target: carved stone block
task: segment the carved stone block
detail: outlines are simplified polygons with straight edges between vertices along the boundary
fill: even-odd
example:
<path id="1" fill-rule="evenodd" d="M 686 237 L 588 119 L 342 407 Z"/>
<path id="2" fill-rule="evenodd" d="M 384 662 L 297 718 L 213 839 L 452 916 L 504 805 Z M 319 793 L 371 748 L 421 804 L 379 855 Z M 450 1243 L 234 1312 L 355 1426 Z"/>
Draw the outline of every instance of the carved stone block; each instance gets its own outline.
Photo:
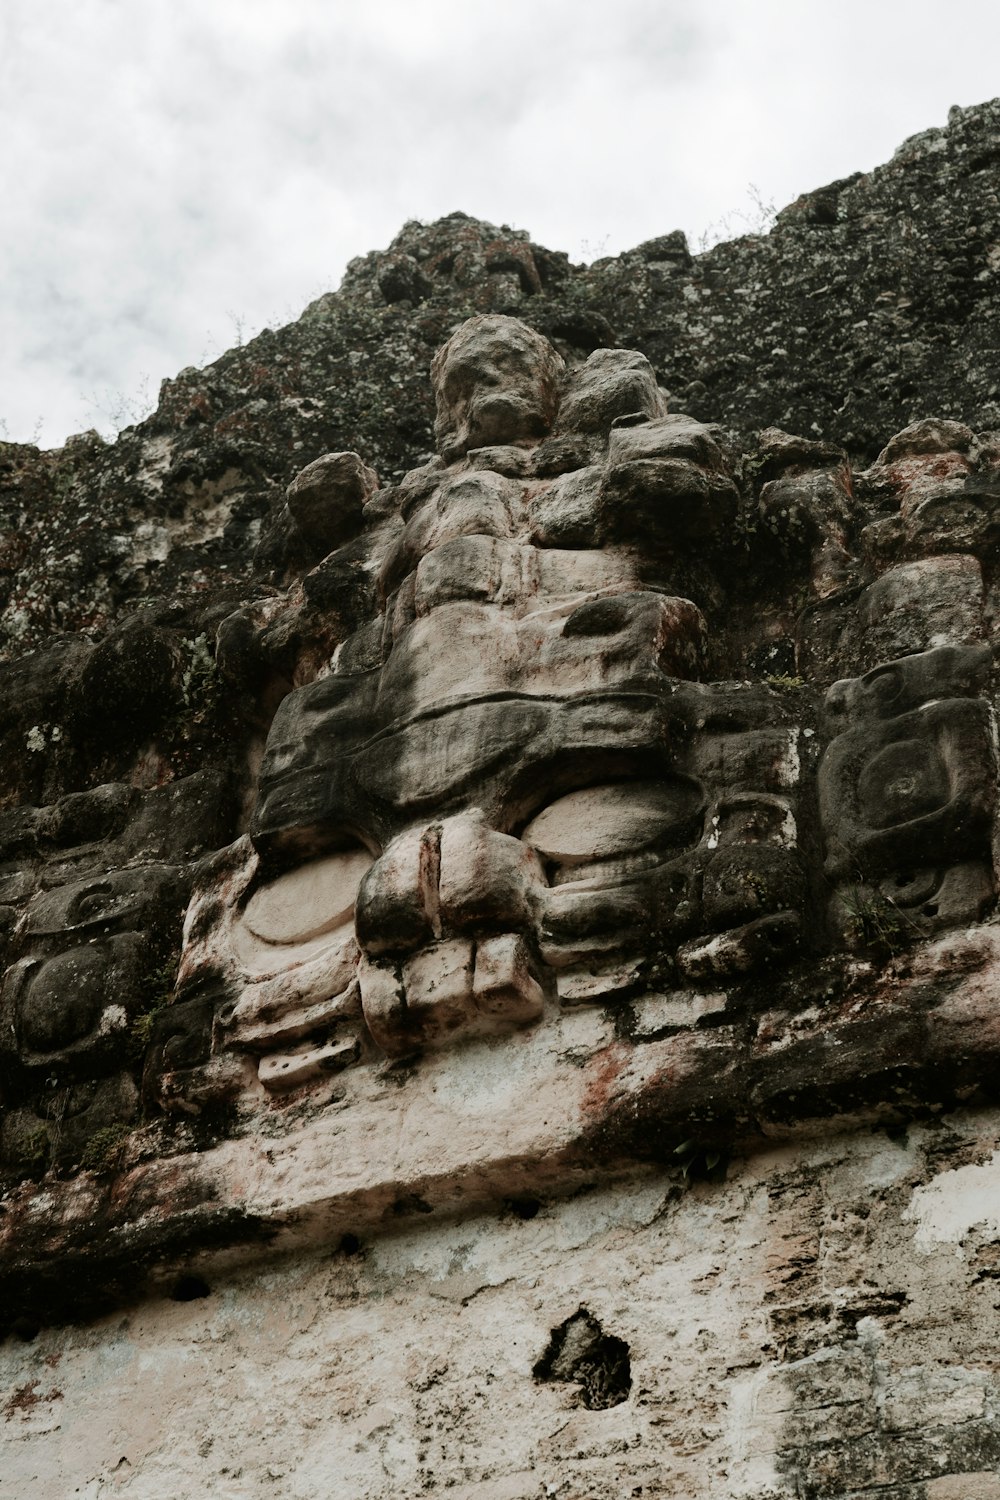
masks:
<path id="1" fill-rule="evenodd" d="M 826 847 L 826 872 L 841 884 L 833 919 L 849 935 L 868 937 L 881 923 L 918 933 L 978 917 L 993 895 L 992 845 L 996 806 L 996 734 L 992 709 L 982 698 L 943 695 L 968 690 L 984 675 L 991 653 L 984 647 L 944 647 L 887 664 L 862 678 L 835 684 L 827 696 L 827 711 L 843 729 L 830 743 L 819 769 L 819 795 Z"/>

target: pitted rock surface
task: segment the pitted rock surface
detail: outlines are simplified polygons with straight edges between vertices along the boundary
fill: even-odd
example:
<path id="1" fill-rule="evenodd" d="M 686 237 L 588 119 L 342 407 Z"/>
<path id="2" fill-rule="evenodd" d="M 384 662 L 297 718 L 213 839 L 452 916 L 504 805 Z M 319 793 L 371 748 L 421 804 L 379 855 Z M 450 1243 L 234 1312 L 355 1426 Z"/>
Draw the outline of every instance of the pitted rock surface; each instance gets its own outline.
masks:
<path id="1" fill-rule="evenodd" d="M 352 261 L 339 291 L 321 296 L 294 325 L 264 333 L 200 371 L 190 367 L 162 385 L 156 413 L 109 444 L 89 432 L 49 454 L 16 443 L 0 445 L 0 561 L 7 593 L 0 615 L 0 649 L 8 659 L 65 631 L 102 632 L 143 598 L 183 601 L 191 592 L 235 585 L 257 598 L 253 576 L 271 578 L 312 544 L 280 523 L 283 491 L 297 471 L 326 453 L 356 450 L 389 483 L 433 451 L 433 412 L 425 377 L 432 355 L 465 318 L 481 311 L 517 316 L 551 340 L 563 358 L 576 365 L 597 349 L 630 348 L 646 354 L 675 409 L 738 434 L 746 447 L 766 427 L 833 441 L 863 468 L 894 431 L 931 414 L 991 432 L 1000 426 L 995 352 L 1000 345 L 998 152 L 1000 105 L 953 110 L 946 126 L 914 136 L 884 166 L 808 194 L 781 212 L 770 235 L 743 237 L 694 256 L 676 231 L 586 268 L 534 243 L 525 233 L 455 214 L 429 225 L 407 224 L 388 249 Z"/>
<path id="2" fill-rule="evenodd" d="M 7 446 L 8 654 L 0 676 L 0 943 L 0 1307 L 5 1326 L 90 1314 L 135 1297 L 165 1266 L 384 1230 L 409 1215 L 455 1215 L 656 1165 L 711 1181 L 720 1161 L 829 1124 L 906 1122 L 997 1094 L 997 578 L 1000 410 L 994 400 L 997 105 L 988 105 L 906 144 L 887 167 L 793 204 L 773 231 L 692 258 L 676 235 L 583 270 L 510 231 L 459 216 L 403 230 L 388 253 L 353 263 L 342 287 L 293 325 L 165 386 L 157 414 L 110 446 L 85 435 L 54 455 Z"/>

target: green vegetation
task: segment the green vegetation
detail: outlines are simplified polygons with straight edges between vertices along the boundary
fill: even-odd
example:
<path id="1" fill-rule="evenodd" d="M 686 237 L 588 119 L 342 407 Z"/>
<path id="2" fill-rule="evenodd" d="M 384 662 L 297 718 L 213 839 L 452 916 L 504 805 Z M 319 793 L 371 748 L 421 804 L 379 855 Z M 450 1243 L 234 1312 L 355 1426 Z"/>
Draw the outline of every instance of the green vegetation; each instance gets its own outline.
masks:
<path id="1" fill-rule="evenodd" d="M 158 1014 L 170 1003 L 180 958 L 179 952 L 175 949 L 163 963 L 150 971 L 146 978 L 145 985 L 148 997 L 145 1009 L 132 1020 L 129 1029 L 129 1055 L 134 1065 L 141 1065 L 150 1041 L 155 1020 Z"/>
<path id="2" fill-rule="evenodd" d="M 181 692 L 184 706 L 196 714 L 204 714 L 212 707 L 218 690 L 218 669 L 205 632 L 196 637 L 185 638 L 182 644 L 188 659 L 181 677 Z"/>
<path id="3" fill-rule="evenodd" d="M 841 899 L 848 915 L 847 936 L 854 945 L 874 949 L 880 949 L 891 955 L 897 952 L 904 944 L 911 930 L 917 930 L 911 919 L 889 898 L 875 888 L 851 884 Z"/>
<path id="4" fill-rule="evenodd" d="M 50 1148 L 49 1133 L 43 1125 L 25 1130 L 17 1142 L 16 1151 L 16 1166 L 30 1176 L 40 1176 L 48 1164 Z"/>
<path id="5" fill-rule="evenodd" d="M 123 1122 L 118 1122 L 98 1129 L 88 1140 L 81 1156 L 81 1165 L 86 1169 L 100 1173 L 114 1170 L 120 1162 L 125 1142 L 131 1133 L 131 1127 Z"/>
<path id="6" fill-rule="evenodd" d="M 680 1167 L 683 1178 L 688 1182 L 699 1180 L 721 1180 L 725 1172 L 725 1161 L 722 1152 L 693 1139 L 682 1143 L 674 1149 L 673 1155 Z"/>

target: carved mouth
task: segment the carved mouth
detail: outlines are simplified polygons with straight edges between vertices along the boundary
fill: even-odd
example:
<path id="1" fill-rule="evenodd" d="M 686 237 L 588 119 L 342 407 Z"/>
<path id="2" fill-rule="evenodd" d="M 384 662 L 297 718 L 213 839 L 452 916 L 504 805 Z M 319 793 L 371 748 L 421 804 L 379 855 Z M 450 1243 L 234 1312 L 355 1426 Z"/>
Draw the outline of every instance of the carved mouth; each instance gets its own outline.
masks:
<path id="1" fill-rule="evenodd" d="M 360 974 L 362 1007 L 371 1035 L 389 1056 L 403 1056 L 422 1048 L 444 1045 L 460 1036 L 497 1035 L 529 1025 L 541 1018 L 547 998 L 554 996 L 554 977 L 522 935 L 510 933 L 478 940 L 450 939 L 428 945 L 402 961 L 362 959 Z"/>

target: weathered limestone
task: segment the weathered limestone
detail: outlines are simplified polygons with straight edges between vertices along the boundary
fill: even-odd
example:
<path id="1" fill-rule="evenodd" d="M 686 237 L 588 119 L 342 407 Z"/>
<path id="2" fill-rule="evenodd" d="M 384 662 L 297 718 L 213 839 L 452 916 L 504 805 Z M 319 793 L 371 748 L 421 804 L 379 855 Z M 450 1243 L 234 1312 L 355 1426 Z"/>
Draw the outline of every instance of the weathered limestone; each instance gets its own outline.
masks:
<path id="1" fill-rule="evenodd" d="M 12 1290 L 36 1318 L 72 1310 L 39 1246 L 88 1271 L 87 1304 L 121 1296 L 123 1247 L 135 1240 L 141 1265 L 203 1239 L 304 1243 L 290 1222 L 379 1226 L 394 1201 L 415 1193 L 437 1210 L 457 1192 L 472 1206 L 508 1193 L 514 1162 L 531 1190 L 670 1154 L 695 1134 L 718 1149 L 806 1126 L 824 1111 L 878 1118 L 920 1101 L 946 1104 L 990 1083 L 996 1044 L 986 994 L 995 963 L 992 926 L 976 927 L 993 910 L 996 761 L 986 539 L 968 531 L 915 556 L 905 518 L 991 484 L 998 452 L 956 423 L 919 422 L 892 440 L 869 472 L 853 476 L 838 450 L 771 431 L 762 440 L 772 477 L 747 494 L 738 457 L 691 417 L 669 414 L 646 360 L 602 349 L 569 371 L 545 339 L 510 317 L 478 316 L 455 332 L 433 363 L 442 455 L 385 489 L 354 452 L 318 459 L 289 488 L 289 514 L 318 543 L 342 540 L 288 595 L 220 620 L 215 653 L 233 664 L 221 680 L 205 636 L 188 667 L 168 631 L 137 623 L 86 659 L 79 691 L 93 694 L 99 653 L 139 679 L 149 659 L 199 715 L 224 715 L 239 686 L 266 731 L 246 833 L 194 866 L 206 838 L 163 805 L 175 842 L 149 821 L 163 793 L 112 785 L 18 814 L 10 835 L 34 856 L 10 882 L 13 932 L 3 999 L 1 1148 L 10 1182 L 26 1176 L 0 1228 Z M 301 608 L 313 577 L 357 575 L 358 625 Z M 252 1141 L 264 1126 L 287 1142 L 290 1165 L 279 1191 L 245 1186 L 260 1171 Z M 516 1127 L 484 1082 L 510 1069 L 526 1079 Z M 39 1193 L 31 1181 L 49 1164 L 98 1171 Z M 788 645 L 810 673 L 807 681 L 759 669 Z M 369 1141 L 396 1135 L 402 1108 L 414 1143 L 386 1160 Z M 867 497 L 889 494 L 901 520 L 868 520 Z M 109 1196 L 102 1169 L 130 1173 L 130 1193 Z M 87 844 L 110 810 L 119 843 Z M 176 903 L 192 892 L 177 964 Z M 318 1187 L 311 1174 L 328 1149 L 339 1165 Z M 204 785 L 199 809 L 218 807 L 223 784 Z M 162 766 L 140 739 L 125 754 Z M 267 642 L 283 638 L 280 675 Z"/>
<path id="2" fill-rule="evenodd" d="M 12 1483 L 83 1492 L 390 1495 L 437 1487 L 472 1496 L 650 1494 L 922 1500 L 997 1494 L 1000 1423 L 988 1346 L 998 1064 L 996 547 L 1000 444 L 954 418 L 921 417 L 858 454 L 770 426 L 752 443 L 675 407 L 643 352 L 552 340 L 505 309 L 441 323 L 431 368 L 438 452 L 404 472 L 370 467 L 363 442 L 315 452 L 274 505 L 257 556 L 271 583 L 214 585 L 197 569 L 189 601 L 149 600 L 95 642 L 80 636 L 9 670 L 0 764 L 0 1330 Z M 132 1364 L 100 1380 L 109 1412 L 96 1421 L 86 1389 L 99 1366 L 168 1358 L 199 1416 L 181 1443 L 173 1397 L 158 1417 Z M 269 1417 L 267 1455 L 239 1402 L 220 1392 L 226 1380 L 308 1393 Z M 382 298 L 423 298 L 430 273 L 402 258 L 378 282 Z M 488 270 L 541 295 L 537 261 L 525 252 Z M 193 1346 L 165 1354 L 182 1302 L 199 1331 Z M 651 263 L 681 275 L 678 245 L 664 240 Z M 263 1341 L 244 1349 L 239 1320 L 258 1319 Z"/>
<path id="3" fill-rule="evenodd" d="M 689 1148 L 688 1162 L 544 1202 L 515 1193 L 490 1214 L 438 1218 L 410 1199 L 387 1234 L 325 1239 L 321 1248 L 240 1274 L 166 1274 L 142 1305 L 78 1329 L 46 1329 L 32 1342 L 0 1345 L 0 1474 L 16 1495 L 119 1495 L 155 1500 L 208 1493 L 234 1500 L 280 1493 L 301 1500 L 321 1494 L 381 1500 L 439 1490 L 471 1500 L 525 1500 L 554 1495 L 771 1500 L 993 1500 L 1000 1491 L 997 1274 L 1000 1192 L 997 1114 L 972 1112 L 914 1124 L 906 1131 L 864 1130 L 771 1148 L 729 1163 L 725 1183 Z"/>
<path id="4" fill-rule="evenodd" d="M 439 451 L 448 463 L 460 458 L 471 450 L 501 444 L 532 444 L 548 433 L 556 410 L 563 363 L 548 341 L 516 319 L 491 316 L 470 319 L 436 355 L 432 368 L 436 399 L 435 435 Z"/>

